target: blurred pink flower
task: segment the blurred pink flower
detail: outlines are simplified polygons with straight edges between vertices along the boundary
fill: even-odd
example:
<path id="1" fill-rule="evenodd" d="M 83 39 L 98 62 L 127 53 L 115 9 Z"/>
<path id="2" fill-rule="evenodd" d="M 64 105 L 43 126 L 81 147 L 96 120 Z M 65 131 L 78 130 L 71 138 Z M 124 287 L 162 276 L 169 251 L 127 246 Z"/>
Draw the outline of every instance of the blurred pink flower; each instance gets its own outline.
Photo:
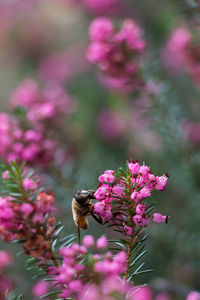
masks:
<path id="1" fill-rule="evenodd" d="M 200 300 L 200 293 L 196 291 L 193 291 L 189 293 L 186 299 L 187 300 Z"/>
<path id="2" fill-rule="evenodd" d="M 88 248 L 94 245 L 95 244 L 94 237 L 90 235 L 85 235 L 83 238 L 82 244 L 86 247 Z"/>
<path id="3" fill-rule="evenodd" d="M 191 39 L 191 35 L 189 31 L 186 27 L 182 26 L 174 30 L 171 35 L 164 50 L 163 55 L 165 62 L 169 68 L 178 68 L 183 67 L 186 58 L 185 55 L 186 55 L 185 50 L 189 43 Z M 176 70 L 179 71 L 180 73 L 180 70 Z"/>
<path id="4" fill-rule="evenodd" d="M 112 78 L 122 78 L 125 82 L 130 80 L 134 86 L 136 82 L 142 82 L 141 77 L 139 74 L 141 55 L 144 51 L 146 47 L 146 43 L 142 36 L 142 31 L 133 19 L 125 19 L 121 26 L 118 30 L 114 29 L 113 21 L 109 18 L 104 17 L 100 17 L 94 19 L 91 23 L 89 29 L 89 34 L 91 39 L 91 43 L 89 44 L 86 56 L 89 62 L 97 64 L 100 71 L 104 74 Z"/>
<path id="5" fill-rule="evenodd" d="M 153 297 L 151 288 L 147 287 L 141 287 L 140 289 L 139 287 L 135 293 L 134 292 L 133 299 L 138 300 L 153 300 Z"/>
<path id="6" fill-rule="evenodd" d="M 38 297 L 40 297 L 44 295 L 48 292 L 49 284 L 47 282 L 43 281 L 40 281 L 34 285 L 32 289 L 33 294 Z"/>
<path id="7" fill-rule="evenodd" d="M 0 270 L 5 267 L 10 265 L 12 261 L 12 258 L 10 254 L 6 251 L 1 250 L 0 253 Z"/>
<path id="8" fill-rule="evenodd" d="M 106 249 L 108 245 L 108 242 L 105 236 L 103 236 L 98 239 L 97 240 L 96 244 L 98 249 Z"/>

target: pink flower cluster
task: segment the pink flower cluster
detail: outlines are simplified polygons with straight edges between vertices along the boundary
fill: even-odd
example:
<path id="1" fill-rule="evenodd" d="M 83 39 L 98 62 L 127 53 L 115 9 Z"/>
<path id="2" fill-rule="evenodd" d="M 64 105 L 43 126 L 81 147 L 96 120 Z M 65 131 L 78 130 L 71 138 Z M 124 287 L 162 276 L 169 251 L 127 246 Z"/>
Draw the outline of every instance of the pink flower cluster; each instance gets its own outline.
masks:
<path id="1" fill-rule="evenodd" d="M 48 293 L 49 285 L 49 283 L 41 280 L 42 281 L 37 282 L 32 288 L 32 292 L 34 296 L 38 297 L 37 299 L 44 295 Z"/>
<path id="2" fill-rule="evenodd" d="M 119 179 L 116 176 L 114 171 L 110 170 L 105 171 L 103 175 L 99 176 L 99 186 L 94 195 L 98 202 L 94 204 L 94 212 L 100 216 L 106 221 L 111 221 L 123 227 L 123 229 L 126 235 L 131 235 L 134 224 L 138 226 L 147 226 L 152 218 L 155 223 L 167 222 L 168 217 L 155 212 L 153 215 L 146 213 L 147 206 L 144 202 L 146 198 L 150 197 L 153 190 L 164 190 L 169 175 L 158 176 L 150 172 L 150 168 L 144 164 L 140 165 L 137 161 L 134 161 L 128 164 L 128 172 Z M 129 214 L 125 211 L 129 211 Z"/>
<path id="3" fill-rule="evenodd" d="M 45 259 L 53 258 L 52 257 L 50 236 L 55 224 L 55 218 L 50 216 L 52 210 L 52 206 L 54 202 L 54 197 L 51 193 L 41 192 L 37 193 L 36 200 L 31 200 L 31 199 L 38 188 L 37 182 L 30 178 L 23 178 L 22 185 L 20 188 L 22 193 L 21 198 L 16 201 L 16 198 L 9 196 L 0 197 L 0 235 L 3 240 L 9 242 L 15 240 L 25 240 L 23 247 L 26 253 L 34 257 Z M 4 180 L 10 181 L 9 174 L 7 170 L 3 175 Z"/>
<path id="4" fill-rule="evenodd" d="M 200 292 L 194 291 L 193 291 L 189 293 L 186 299 L 187 300 L 200 300 Z"/>
<path id="5" fill-rule="evenodd" d="M 23 129 L 20 125 L 18 119 L 10 115 L 5 113 L 0 113 L 0 154 L 5 161 L 8 162 L 12 160 L 16 161 L 17 159 L 21 161 L 26 160 L 29 164 L 36 163 L 45 165 L 50 162 L 53 158 L 56 146 L 56 142 L 45 136 L 42 131 L 40 131 L 33 129 Z"/>
<path id="6" fill-rule="evenodd" d="M 127 293 L 133 288 L 119 277 L 125 271 L 126 259 L 126 253 L 122 251 L 113 256 L 111 252 L 104 253 L 101 251 L 106 248 L 108 243 L 106 238 L 103 236 L 98 239 L 96 243 L 95 242 L 93 236 L 87 235 L 84 236 L 82 245 L 74 244 L 69 247 L 62 247 L 60 250 L 60 254 L 63 259 L 62 263 L 58 268 L 53 270 L 55 282 L 55 286 L 62 290 L 61 297 L 66 298 L 71 297 L 79 300 L 88 299 L 86 300 L 101 299 L 116 299 L 115 297 L 131 300 L 135 298 L 128 297 L 126 298 Z M 96 254 L 93 254 L 88 250 L 94 249 Z M 52 273 L 52 268 L 49 272 Z"/>
<path id="7" fill-rule="evenodd" d="M 49 82 L 42 90 L 35 80 L 31 79 L 27 79 L 21 83 L 12 94 L 10 100 L 13 107 L 21 106 L 27 110 L 27 120 L 32 124 L 39 128 L 43 129 L 51 124 L 55 126 L 61 125 L 63 114 L 70 114 L 75 110 L 76 106 L 74 99 L 70 96 L 66 94 L 65 90 L 58 84 Z"/>
<path id="8" fill-rule="evenodd" d="M 87 53 L 87 57 L 90 62 L 97 64 L 100 70 L 106 75 L 113 78 L 122 78 L 127 80 L 125 81 L 130 81 L 130 79 L 138 80 L 139 74 L 139 62 L 141 55 L 145 49 L 145 41 L 142 37 L 141 30 L 134 20 L 130 19 L 124 20 L 120 29 L 116 31 L 112 22 L 109 18 L 104 17 L 100 17 L 93 20 L 89 28 L 89 33 L 91 41 L 92 41 L 88 48 Z"/>
<path id="9" fill-rule="evenodd" d="M 5 113 L 0 113 L 0 154 L 4 160 L 8 161 L 17 159 L 21 161 L 25 160 L 30 164 L 36 163 L 45 165 L 51 162 L 56 157 L 56 150 L 59 146 L 59 139 L 57 131 L 64 121 L 66 114 L 71 114 L 74 110 L 76 105 L 73 99 L 66 94 L 62 87 L 56 84 L 47 84 L 43 90 L 40 90 L 38 84 L 33 80 L 27 79 L 14 91 L 11 97 L 12 108 L 21 107 L 25 110 L 25 115 L 22 120 Z"/>
<path id="10" fill-rule="evenodd" d="M 192 77 L 196 85 L 199 86 L 200 82 L 200 62 L 199 45 L 193 41 L 192 33 L 190 32 L 188 28 L 184 26 L 181 26 L 173 31 L 167 43 L 166 47 L 164 51 L 164 57 L 167 67 L 171 68 L 180 72 L 180 70 L 184 68 Z"/>

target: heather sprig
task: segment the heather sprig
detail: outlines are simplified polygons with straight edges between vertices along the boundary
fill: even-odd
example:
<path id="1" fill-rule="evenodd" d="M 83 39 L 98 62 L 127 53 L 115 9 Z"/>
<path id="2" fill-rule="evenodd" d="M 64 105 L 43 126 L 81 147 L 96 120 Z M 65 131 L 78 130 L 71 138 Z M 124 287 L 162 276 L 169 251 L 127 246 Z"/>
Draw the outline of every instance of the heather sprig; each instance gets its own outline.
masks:
<path id="1" fill-rule="evenodd" d="M 24 164 L 18 166 L 15 162 L 11 162 L 10 166 L 4 166 L 4 171 L 2 177 L 3 180 L 2 185 L 2 195 L 0 199 L 0 235 L 3 240 L 7 242 L 19 242 L 23 244 L 24 252 L 34 258 L 36 258 L 42 264 L 49 260 L 51 263 L 58 264 L 57 259 L 52 249 L 55 235 L 57 228 L 55 217 L 52 213 L 54 201 L 54 196 L 52 193 L 48 193 L 39 188 L 38 184 L 39 184 L 38 180 L 33 176 L 33 172 L 26 169 Z"/>
<path id="2" fill-rule="evenodd" d="M 146 252 L 138 248 L 142 245 L 141 235 L 145 227 L 149 225 L 151 221 L 158 223 L 165 222 L 166 224 L 168 220 L 168 216 L 164 216 L 159 213 L 151 213 L 153 206 L 149 199 L 153 190 L 164 190 L 169 175 L 158 176 L 152 173 L 149 167 L 144 164 L 140 165 L 138 161 L 132 161 L 131 163 L 127 162 L 125 170 L 120 168 L 117 174 L 112 170 L 105 171 L 99 178 L 99 186 L 94 195 L 98 202 L 94 204 L 94 212 L 97 214 L 115 230 L 121 234 L 120 241 L 116 243 L 118 246 L 122 245 L 122 248 L 125 249 L 127 256 L 125 276 L 126 279 L 130 279 L 140 272 L 143 265 L 138 268 L 131 275 L 129 271 L 136 263 L 143 254 Z"/>
<path id="3" fill-rule="evenodd" d="M 59 252 L 62 259 L 62 263 L 58 268 L 50 269 L 50 276 L 54 280 L 53 284 L 57 287 L 58 285 L 60 292 L 60 296 L 64 298 L 83 299 L 93 299 L 96 294 L 100 300 L 100 297 L 107 297 L 112 294 L 116 294 L 117 299 L 124 299 L 128 289 L 130 288 L 128 284 L 124 282 L 120 279 L 120 275 L 125 271 L 126 257 L 126 253 L 122 251 L 113 256 L 111 252 L 107 252 L 105 253 L 108 243 L 107 239 L 103 236 L 98 239 L 95 244 L 93 236 L 87 235 L 83 238 L 82 246 L 75 243 L 68 247 L 62 247 Z M 115 297 L 111 298 L 115 300 Z"/>
<path id="4" fill-rule="evenodd" d="M 34 79 L 25 79 L 13 92 L 9 102 L 12 114 L 4 113 L 0 113 L 0 141 L 1 145 L 0 150 L 0 155 L 3 160 L 7 162 L 12 161 L 26 161 L 28 165 L 34 165 L 46 167 L 52 164 L 57 165 L 64 162 L 69 156 L 69 149 L 73 145 L 69 141 L 69 147 L 64 146 L 62 142 L 63 136 L 65 140 L 70 136 L 66 132 L 60 131 L 61 126 L 65 128 L 66 122 L 66 116 L 72 114 L 76 109 L 76 101 L 69 95 L 67 93 L 62 86 L 56 83 L 48 82 L 42 87 Z"/>
<path id="5" fill-rule="evenodd" d="M 89 28 L 89 34 L 91 41 L 86 54 L 88 61 L 97 65 L 99 69 L 105 76 L 105 81 L 107 77 L 112 79 L 117 80 L 119 86 L 131 86 L 131 89 L 137 89 L 141 86 L 142 82 L 140 74 L 140 63 L 142 54 L 146 47 L 146 43 L 142 35 L 142 31 L 138 24 L 132 19 L 125 19 L 118 30 L 115 28 L 114 24 L 110 18 L 102 17 L 98 17 L 93 20 Z"/>

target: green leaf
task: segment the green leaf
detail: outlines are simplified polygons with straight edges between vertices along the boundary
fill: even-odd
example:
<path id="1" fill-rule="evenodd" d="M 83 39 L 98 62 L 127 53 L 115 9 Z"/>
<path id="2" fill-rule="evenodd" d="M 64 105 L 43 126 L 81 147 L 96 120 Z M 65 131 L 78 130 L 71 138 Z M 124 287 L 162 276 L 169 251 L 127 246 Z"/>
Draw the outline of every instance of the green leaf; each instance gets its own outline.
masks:
<path id="1" fill-rule="evenodd" d="M 129 267 L 133 267 L 138 261 L 147 251 L 148 250 L 145 250 L 143 251 L 138 255 L 136 257 L 132 262 Z"/>
<path id="2" fill-rule="evenodd" d="M 33 176 L 34 172 L 33 168 L 32 170 L 31 168 L 27 173 L 25 177 L 26 178 L 31 178 L 29 177 Z"/>
<path id="3" fill-rule="evenodd" d="M 61 291 L 53 291 L 51 292 L 50 292 L 40 297 L 42 299 L 49 296 L 57 295 L 63 292 Z"/>
<path id="4" fill-rule="evenodd" d="M 56 245 L 58 241 L 57 237 L 53 242 L 52 245 L 52 249 L 54 253 L 56 246 Z"/>
<path id="5" fill-rule="evenodd" d="M 146 269 L 148 270 L 143 270 L 136 273 L 135 275 L 144 274 L 149 272 L 153 272 L 155 270 L 151 269 Z"/>
<path id="6" fill-rule="evenodd" d="M 74 235 L 70 238 L 67 237 L 59 241 L 56 246 L 60 248 L 66 246 L 68 246 L 68 248 L 70 244 L 75 240 L 76 240 L 77 236 L 76 238 L 76 235 L 72 234 Z"/>
<path id="7" fill-rule="evenodd" d="M 124 230 L 115 229 L 112 230 L 120 233 L 124 232 L 122 231 Z"/>
<path id="8" fill-rule="evenodd" d="M 145 264 L 143 261 L 142 265 L 141 263 L 139 267 L 138 265 L 138 267 L 129 277 L 131 280 L 135 275 L 139 274 L 138 273 Z"/>
<path id="9" fill-rule="evenodd" d="M 39 279 L 43 278 L 44 281 L 44 277 L 48 276 L 47 275 L 45 271 L 45 273 L 41 273 L 36 270 L 37 273 L 34 275 L 32 277 L 33 280 Z"/>
<path id="10" fill-rule="evenodd" d="M 145 211 L 146 215 L 148 214 L 154 209 L 155 203 L 153 203 L 146 208 L 146 213 Z"/>
<path id="11" fill-rule="evenodd" d="M 125 248 L 124 244 L 119 242 L 119 240 L 108 240 L 108 242 L 113 243 L 114 243 L 122 248 Z"/>
<path id="12" fill-rule="evenodd" d="M 54 237 L 57 237 L 64 228 L 66 226 L 63 225 L 61 226 L 60 227 L 57 231 L 56 229 L 56 232 L 54 233 Z"/>
<path id="13" fill-rule="evenodd" d="M 60 222 L 58 222 L 56 226 L 54 228 L 51 233 L 52 236 L 56 230 L 61 226 L 62 226 L 62 223 Z"/>
<path id="14" fill-rule="evenodd" d="M 109 250 L 114 251 L 121 251 L 121 249 L 112 247 L 110 248 L 109 246 Z"/>
<path id="15" fill-rule="evenodd" d="M 25 251 L 23 250 L 21 251 L 19 251 L 16 255 L 16 257 L 18 257 L 23 254 L 25 254 Z"/>

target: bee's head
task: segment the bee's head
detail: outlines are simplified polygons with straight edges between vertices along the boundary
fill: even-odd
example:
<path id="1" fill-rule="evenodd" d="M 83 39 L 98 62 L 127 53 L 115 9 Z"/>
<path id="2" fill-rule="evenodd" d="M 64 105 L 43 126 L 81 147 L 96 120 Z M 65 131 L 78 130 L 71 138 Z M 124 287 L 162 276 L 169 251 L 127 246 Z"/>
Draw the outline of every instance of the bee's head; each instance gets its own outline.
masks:
<path id="1" fill-rule="evenodd" d="M 93 190 L 78 190 L 74 195 L 74 196 L 76 200 L 79 204 L 82 204 L 88 200 L 86 199 L 95 199 L 94 195 L 95 191 Z"/>

